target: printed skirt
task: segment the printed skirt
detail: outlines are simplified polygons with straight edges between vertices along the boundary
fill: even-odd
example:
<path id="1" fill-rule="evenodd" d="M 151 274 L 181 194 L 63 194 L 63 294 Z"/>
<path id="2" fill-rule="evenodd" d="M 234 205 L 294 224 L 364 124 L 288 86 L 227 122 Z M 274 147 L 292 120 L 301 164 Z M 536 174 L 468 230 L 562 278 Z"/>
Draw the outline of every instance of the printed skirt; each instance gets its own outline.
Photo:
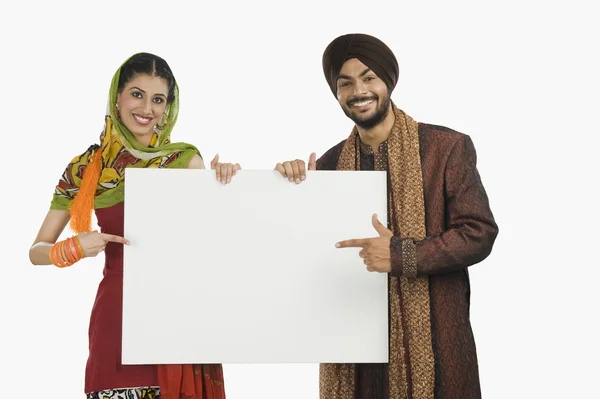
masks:
<path id="1" fill-rule="evenodd" d="M 160 392 L 159 387 L 141 387 L 137 388 L 129 388 L 106 390 L 95 392 L 88 393 L 86 396 L 86 399 L 160 399 Z"/>

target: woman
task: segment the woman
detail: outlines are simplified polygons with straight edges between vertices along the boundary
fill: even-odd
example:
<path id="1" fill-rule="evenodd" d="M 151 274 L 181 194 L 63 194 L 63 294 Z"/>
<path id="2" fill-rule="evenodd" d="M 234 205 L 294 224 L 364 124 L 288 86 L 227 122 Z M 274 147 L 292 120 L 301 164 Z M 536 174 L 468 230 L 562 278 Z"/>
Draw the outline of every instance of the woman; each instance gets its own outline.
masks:
<path id="1" fill-rule="evenodd" d="M 184 143 L 170 143 L 170 135 L 178 116 L 178 86 L 169 66 L 161 57 L 146 53 L 139 53 L 128 59 L 114 75 L 110 89 L 108 112 L 99 145 L 94 145 L 69 163 L 56 188 L 50 209 L 30 250 L 30 260 L 35 265 L 70 266 L 85 257 L 93 257 L 105 250 L 104 277 L 99 286 L 90 321 L 89 338 L 89 356 L 86 368 L 85 391 L 88 398 L 114 399 L 119 398 L 178 399 L 182 398 L 207 399 L 225 398 L 221 365 L 183 365 L 121 365 L 121 352 L 123 244 L 129 243 L 123 236 L 124 208 L 124 169 L 128 167 L 188 168 L 203 169 L 204 164 L 199 152 L 194 146 Z M 218 163 L 218 154 L 210 164 L 216 171 L 217 179 L 226 184 L 241 166 Z M 77 235 L 57 243 L 58 238 L 70 220 L 70 227 Z M 91 231 L 91 209 L 95 209 L 101 232 Z"/>

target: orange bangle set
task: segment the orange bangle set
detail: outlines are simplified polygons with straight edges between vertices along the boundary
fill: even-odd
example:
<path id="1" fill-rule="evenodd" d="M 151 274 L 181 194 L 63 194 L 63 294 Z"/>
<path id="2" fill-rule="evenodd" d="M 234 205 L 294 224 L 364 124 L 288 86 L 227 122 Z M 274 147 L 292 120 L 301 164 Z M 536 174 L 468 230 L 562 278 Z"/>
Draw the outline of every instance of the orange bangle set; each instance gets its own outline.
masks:
<path id="1" fill-rule="evenodd" d="M 70 237 L 63 241 L 58 242 L 52 246 L 49 255 L 51 262 L 56 266 L 61 268 L 73 265 L 75 263 L 84 257 L 84 251 L 77 236 Z"/>

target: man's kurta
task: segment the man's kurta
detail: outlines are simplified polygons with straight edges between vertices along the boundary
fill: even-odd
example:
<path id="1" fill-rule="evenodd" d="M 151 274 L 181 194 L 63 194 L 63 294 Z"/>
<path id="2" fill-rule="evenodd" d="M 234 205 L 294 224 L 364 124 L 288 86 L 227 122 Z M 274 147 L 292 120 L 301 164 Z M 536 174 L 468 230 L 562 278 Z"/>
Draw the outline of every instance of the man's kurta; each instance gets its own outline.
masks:
<path id="1" fill-rule="evenodd" d="M 432 337 L 435 362 L 435 398 L 446 399 L 475 399 L 481 397 L 476 349 L 469 318 L 470 288 L 467 267 L 482 261 L 489 255 L 498 232 L 485 190 L 476 167 L 476 151 L 469 136 L 444 127 L 419 123 L 420 156 L 422 168 L 427 238 L 416 243 L 417 275 L 429 277 Z M 357 366 L 356 399 L 387 399 L 387 364 L 362 364 Z M 361 170 L 388 170 L 387 145 L 384 141 L 376 154 L 369 146 L 360 143 Z M 317 170 L 335 170 L 345 140 L 328 150 L 317 162 Z M 392 275 L 402 276 L 402 263 L 401 240 L 406 237 L 393 237 L 390 245 L 392 261 Z M 408 370 L 410 381 L 410 364 Z"/>

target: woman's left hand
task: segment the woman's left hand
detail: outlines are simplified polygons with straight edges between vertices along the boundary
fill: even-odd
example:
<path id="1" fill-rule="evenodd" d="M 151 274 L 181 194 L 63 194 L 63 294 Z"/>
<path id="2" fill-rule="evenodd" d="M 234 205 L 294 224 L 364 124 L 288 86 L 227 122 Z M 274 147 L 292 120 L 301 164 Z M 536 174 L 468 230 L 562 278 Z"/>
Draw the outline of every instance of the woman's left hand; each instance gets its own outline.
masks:
<path id="1" fill-rule="evenodd" d="M 211 163 L 211 169 L 216 170 L 216 179 L 223 184 L 227 184 L 231 182 L 232 177 L 235 176 L 236 172 L 242 168 L 238 163 L 234 164 L 230 163 L 219 163 L 219 154 L 216 154 Z"/>

